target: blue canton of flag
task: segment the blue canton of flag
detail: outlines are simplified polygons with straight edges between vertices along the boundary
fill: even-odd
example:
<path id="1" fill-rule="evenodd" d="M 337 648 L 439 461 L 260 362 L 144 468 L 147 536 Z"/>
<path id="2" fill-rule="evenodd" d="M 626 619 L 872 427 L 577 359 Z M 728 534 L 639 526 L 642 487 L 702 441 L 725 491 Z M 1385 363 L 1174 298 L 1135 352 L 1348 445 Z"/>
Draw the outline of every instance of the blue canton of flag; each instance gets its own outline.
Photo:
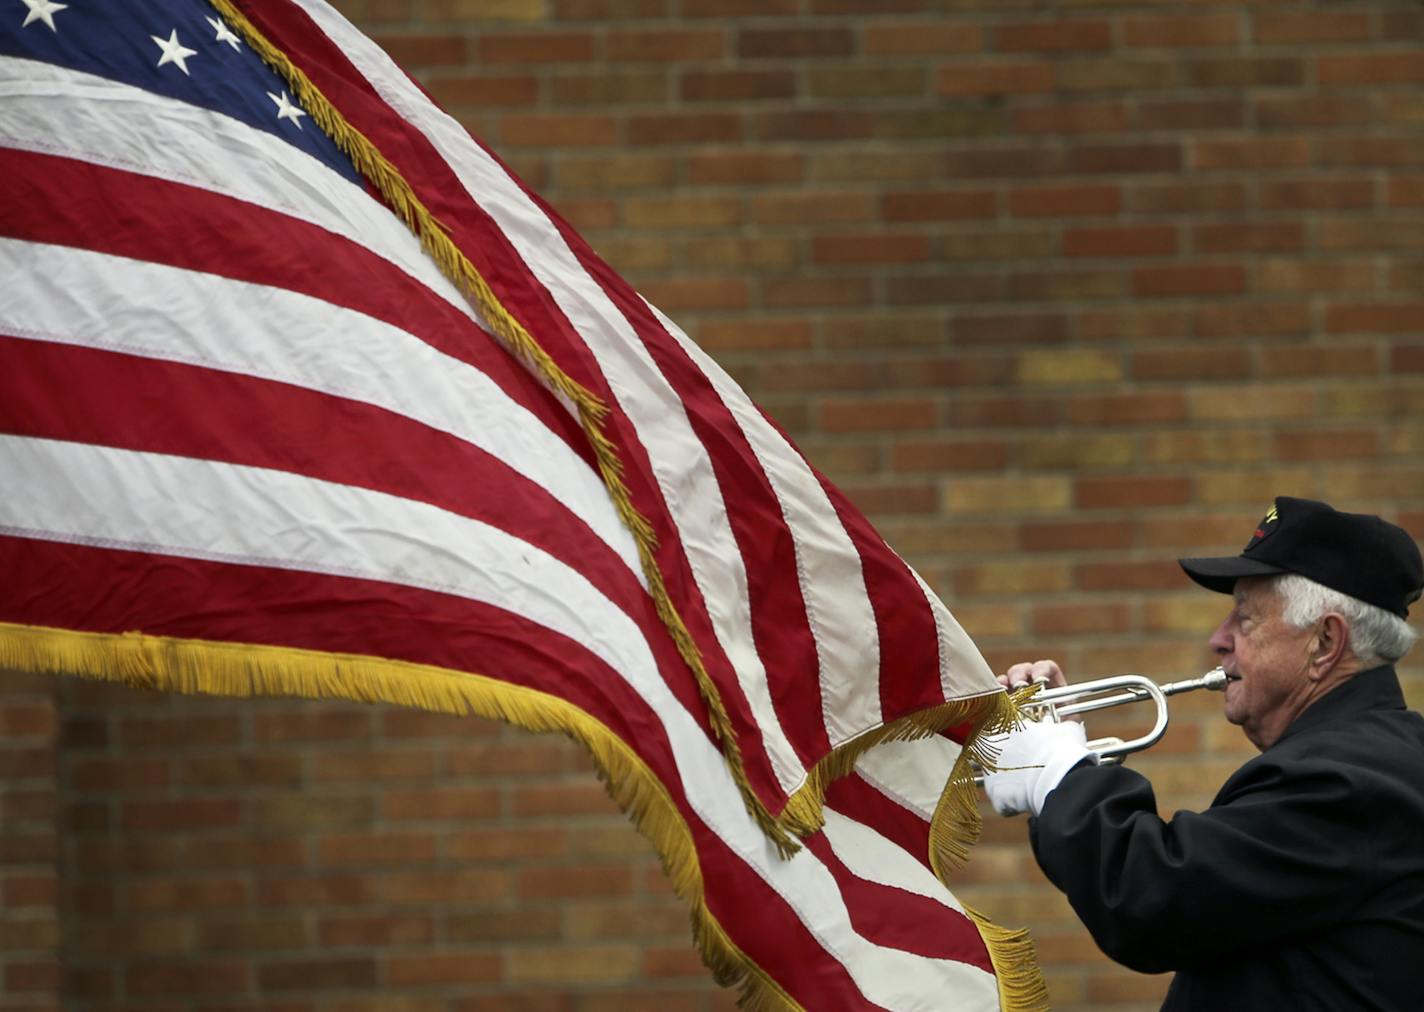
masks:
<path id="1" fill-rule="evenodd" d="M 251 51 L 209 5 L 198 0 L 134 0 L 124 5 L 123 17 L 116 17 L 113 5 L 92 0 L 5 0 L 5 14 L 0 19 L 0 55 L 40 61 L 112 80 L 207 109 L 278 136 L 354 182 L 360 179 L 352 163 L 293 100 L 286 84 Z M 10 76 L 11 86 L 24 79 L 22 71 Z"/>

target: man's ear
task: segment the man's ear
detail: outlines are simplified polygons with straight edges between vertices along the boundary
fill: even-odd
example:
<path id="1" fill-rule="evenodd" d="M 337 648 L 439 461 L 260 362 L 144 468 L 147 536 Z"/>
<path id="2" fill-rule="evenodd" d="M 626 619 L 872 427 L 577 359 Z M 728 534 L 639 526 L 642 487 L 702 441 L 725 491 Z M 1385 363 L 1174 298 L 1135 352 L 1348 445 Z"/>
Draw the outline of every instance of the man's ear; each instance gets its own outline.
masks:
<path id="1" fill-rule="evenodd" d="M 1327 612 L 1320 620 L 1317 625 L 1314 644 L 1310 651 L 1310 677 L 1314 680 L 1318 680 L 1337 667 L 1342 660 L 1349 655 L 1349 625 L 1339 613 Z"/>

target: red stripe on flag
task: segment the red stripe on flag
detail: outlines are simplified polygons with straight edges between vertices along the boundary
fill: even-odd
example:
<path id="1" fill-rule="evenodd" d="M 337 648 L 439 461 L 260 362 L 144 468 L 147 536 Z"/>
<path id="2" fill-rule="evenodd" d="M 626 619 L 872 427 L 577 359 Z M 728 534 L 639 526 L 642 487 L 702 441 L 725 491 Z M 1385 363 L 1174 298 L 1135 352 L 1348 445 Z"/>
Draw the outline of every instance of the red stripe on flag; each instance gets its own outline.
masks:
<path id="1" fill-rule="evenodd" d="M 0 571 L 34 574 L 23 590 L 10 584 L 2 594 L 6 621 L 100 633 L 137 631 L 156 636 L 284 647 L 398 660 L 475 673 L 557 696 L 598 717 L 636 750 L 671 790 L 680 780 L 661 726 L 642 699 L 617 673 L 581 644 L 507 610 L 452 595 L 379 581 L 271 567 L 234 564 L 0 534 Z"/>
<path id="2" fill-rule="evenodd" d="M 666 681 L 692 713 L 702 712 L 697 689 L 648 596 L 627 566 L 576 517 L 538 486 L 475 446 L 383 409 L 253 377 L 103 351 L 0 336 L 0 431 L 18 434 L 277 469 L 429 503 L 481 521 L 519 537 L 576 569 L 637 624 L 654 651 Z"/>
<path id="3" fill-rule="evenodd" d="M 353 242 L 316 225 L 204 189 L 62 157 L 0 148 L 0 175 L 7 179 L 14 198 L 6 208 L 4 232 L 16 238 L 80 248 L 214 274 L 255 284 L 292 290 L 356 311 L 405 330 L 436 349 L 481 371 L 595 468 L 587 438 L 572 415 L 494 339 L 463 314 L 394 265 Z M 183 230 L 163 227 L 176 207 L 184 207 L 191 225 Z M 68 195 L 78 192 L 94 194 L 93 200 L 73 201 Z M 212 240 L 196 242 L 195 230 Z"/>

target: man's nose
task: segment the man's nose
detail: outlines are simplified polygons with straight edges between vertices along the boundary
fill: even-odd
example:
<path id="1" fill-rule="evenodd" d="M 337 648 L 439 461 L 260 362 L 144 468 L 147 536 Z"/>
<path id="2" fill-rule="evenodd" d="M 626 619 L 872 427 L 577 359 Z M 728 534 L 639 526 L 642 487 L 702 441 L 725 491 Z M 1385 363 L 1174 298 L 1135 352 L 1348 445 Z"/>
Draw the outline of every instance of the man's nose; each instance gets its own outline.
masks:
<path id="1" fill-rule="evenodd" d="M 1228 629 L 1228 620 L 1223 620 L 1213 633 L 1208 642 L 1212 650 L 1218 654 L 1226 654 L 1232 652 L 1233 644 L 1233 639 Z"/>

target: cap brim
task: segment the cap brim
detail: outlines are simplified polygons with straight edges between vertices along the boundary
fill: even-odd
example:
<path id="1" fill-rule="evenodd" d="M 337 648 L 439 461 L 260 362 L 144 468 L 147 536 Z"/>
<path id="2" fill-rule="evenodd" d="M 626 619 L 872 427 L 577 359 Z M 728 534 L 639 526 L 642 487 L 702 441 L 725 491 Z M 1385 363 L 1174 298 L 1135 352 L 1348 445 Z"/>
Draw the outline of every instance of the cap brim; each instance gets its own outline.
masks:
<path id="1" fill-rule="evenodd" d="M 1279 574 L 1288 571 L 1279 567 L 1240 556 L 1223 557 L 1187 558 L 1177 560 L 1180 566 L 1191 579 L 1207 589 L 1224 594 L 1233 594 L 1235 582 L 1241 577 Z"/>

